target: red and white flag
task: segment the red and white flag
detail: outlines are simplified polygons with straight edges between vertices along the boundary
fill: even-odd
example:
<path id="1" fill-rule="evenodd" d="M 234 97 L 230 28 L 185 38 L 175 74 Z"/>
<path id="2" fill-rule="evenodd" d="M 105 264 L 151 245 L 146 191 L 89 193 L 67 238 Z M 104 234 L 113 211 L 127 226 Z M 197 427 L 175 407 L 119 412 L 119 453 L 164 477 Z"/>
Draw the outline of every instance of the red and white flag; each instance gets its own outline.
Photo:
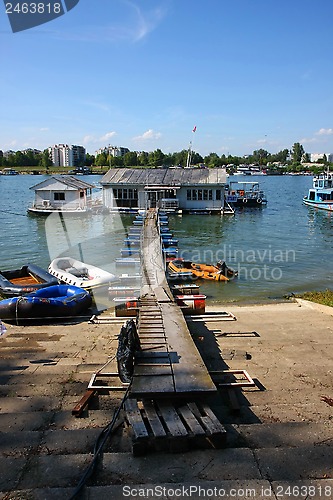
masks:
<path id="1" fill-rule="evenodd" d="M 195 125 L 192 131 L 192 132 L 196 132 L 197 127 Z"/>

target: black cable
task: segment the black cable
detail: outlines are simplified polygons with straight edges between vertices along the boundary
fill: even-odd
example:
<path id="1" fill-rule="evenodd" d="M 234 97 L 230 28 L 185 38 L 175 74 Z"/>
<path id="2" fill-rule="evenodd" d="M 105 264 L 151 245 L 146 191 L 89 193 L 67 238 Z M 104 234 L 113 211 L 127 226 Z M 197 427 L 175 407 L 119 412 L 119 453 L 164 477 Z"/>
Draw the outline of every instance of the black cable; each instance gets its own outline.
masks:
<path id="1" fill-rule="evenodd" d="M 74 500 L 80 492 L 85 485 L 87 481 L 93 473 L 96 465 L 105 443 L 111 433 L 127 397 L 131 386 L 131 382 L 126 390 L 126 391 L 120 404 L 114 413 L 113 417 L 111 421 L 101 432 L 96 441 L 93 451 L 94 455 L 91 462 L 84 473 L 79 482 L 74 492 L 69 500 Z"/>

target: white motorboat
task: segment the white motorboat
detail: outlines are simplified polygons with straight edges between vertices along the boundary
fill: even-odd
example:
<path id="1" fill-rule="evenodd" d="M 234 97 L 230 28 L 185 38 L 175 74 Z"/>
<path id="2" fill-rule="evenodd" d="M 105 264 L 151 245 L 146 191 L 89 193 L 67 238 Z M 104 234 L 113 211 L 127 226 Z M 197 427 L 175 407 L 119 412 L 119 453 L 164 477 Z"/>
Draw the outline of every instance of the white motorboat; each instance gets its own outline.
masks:
<path id="1" fill-rule="evenodd" d="M 118 279 L 115 275 L 95 266 L 79 261 L 70 257 L 61 257 L 53 260 L 48 267 L 48 272 L 64 283 L 87 289 L 91 289 L 116 282 Z"/>

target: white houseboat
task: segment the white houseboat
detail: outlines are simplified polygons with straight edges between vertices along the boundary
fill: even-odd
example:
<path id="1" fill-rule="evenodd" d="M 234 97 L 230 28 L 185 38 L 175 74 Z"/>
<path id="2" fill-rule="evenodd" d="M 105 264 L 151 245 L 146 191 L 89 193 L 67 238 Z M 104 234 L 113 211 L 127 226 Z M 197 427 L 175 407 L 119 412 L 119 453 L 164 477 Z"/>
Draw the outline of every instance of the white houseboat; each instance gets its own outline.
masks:
<path id="1" fill-rule="evenodd" d="M 232 211 L 225 203 L 226 170 L 222 168 L 206 169 L 189 168 L 185 169 L 161 168 L 147 169 L 115 168 L 108 171 L 100 182 L 103 187 L 103 204 L 111 211 L 135 212 L 151 208 L 159 208 L 166 211 L 173 212 L 206 213 L 224 213 Z"/>
<path id="2" fill-rule="evenodd" d="M 27 208 L 29 213 L 47 215 L 51 213 L 60 211 L 68 213 L 84 213 L 90 210 L 92 202 L 92 190 L 94 186 L 75 177 L 67 175 L 53 175 L 30 188 L 35 191 L 35 200 L 31 207 Z"/>

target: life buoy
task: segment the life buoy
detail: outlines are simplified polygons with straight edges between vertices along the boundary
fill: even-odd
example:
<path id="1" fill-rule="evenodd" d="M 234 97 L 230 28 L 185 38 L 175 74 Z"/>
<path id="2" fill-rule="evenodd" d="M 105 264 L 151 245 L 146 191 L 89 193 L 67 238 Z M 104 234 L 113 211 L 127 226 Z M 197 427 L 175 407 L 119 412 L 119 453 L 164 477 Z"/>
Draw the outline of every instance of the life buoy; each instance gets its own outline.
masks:
<path id="1" fill-rule="evenodd" d="M 245 192 L 244 190 L 240 190 L 239 193 L 240 196 L 244 196 Z"/>
<path id="2" fill-rule="evenodd" d="M 261 198 L 257 198 L 257 203 L 260 204 L 262 203 L 262 199 Z"/>
<path id="3" fill-rule="evenodd" d="M 247 203 L 248 199 L 247 201 L 247 198 L 244 198 L 243 201 L 243 203 Z"/>

